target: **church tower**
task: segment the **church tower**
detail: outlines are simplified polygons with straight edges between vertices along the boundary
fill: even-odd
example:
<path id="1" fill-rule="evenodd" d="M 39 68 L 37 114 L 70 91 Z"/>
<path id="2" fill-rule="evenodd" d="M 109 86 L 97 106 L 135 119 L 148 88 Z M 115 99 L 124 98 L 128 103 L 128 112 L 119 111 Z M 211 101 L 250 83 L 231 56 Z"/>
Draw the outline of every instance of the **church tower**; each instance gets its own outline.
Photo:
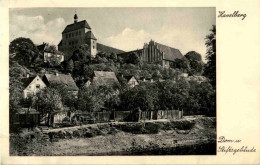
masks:
<path id="1" fill-rule="evenodd" d="M 74 19 L 74 23 L 77 23 L 78 21 L 78 17 L 76 13 L 75 12 Z"/>
<path id="2" fill-rule="evenodd" d="M 77 51 L 78 49 L 82 44 L 86 44 L 89 46 L 91 55 L 93 57 L 95 57 L 97 53 L 97 40 L 91 30 L 91 28 L 86 20 L 78 21 L 78 16 L 76 12 L 73 18 L 74 18 L 74 23 L 71 24 L 66 26 L 66 27 L 62 33 L 62 39 L 58 45 L 58 49 L 64 53 L 65 53 L 65 60 L 67 55 L 67 57 L 70 57 L 76 49 Z"/>

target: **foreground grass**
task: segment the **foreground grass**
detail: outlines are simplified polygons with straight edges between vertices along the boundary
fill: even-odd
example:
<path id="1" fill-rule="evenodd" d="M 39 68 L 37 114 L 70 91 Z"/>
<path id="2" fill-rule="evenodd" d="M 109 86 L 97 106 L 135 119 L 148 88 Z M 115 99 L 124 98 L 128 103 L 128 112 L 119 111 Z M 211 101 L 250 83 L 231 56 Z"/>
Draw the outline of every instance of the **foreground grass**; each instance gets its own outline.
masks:
<path id="1" fill-rule="evenodd" d="M 183 155 L 187 154 L 191 155 L 206 154 L 210 155 L 215 154 L 216 148 L 215 141 L 216 137 L 215 118 L 199 117 L 199 118 L 176 121 L 139 123 L 107 124 L 83 127 L 75 129 L 57 130 L 50 130 L 49 135 L 51 142 L 45 141 L 40 138 L 29 139 L 14 137 L 10 139 L 11 148 L 10 153 L 12 155 L 37 155 L 41 156 L 62 155 L 178 155 Z"/>

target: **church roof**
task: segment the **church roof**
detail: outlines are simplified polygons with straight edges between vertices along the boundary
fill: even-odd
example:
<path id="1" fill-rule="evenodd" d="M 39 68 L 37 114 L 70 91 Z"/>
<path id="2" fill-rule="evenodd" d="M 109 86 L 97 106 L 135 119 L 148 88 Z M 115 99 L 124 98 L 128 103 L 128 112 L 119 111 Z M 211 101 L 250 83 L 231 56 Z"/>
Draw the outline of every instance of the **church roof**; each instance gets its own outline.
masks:
<path id="1" fill-rule="evenodd" d="M 91 29 L 91 28 L 87 22 L 86 20 L 82 20 L 84 21 L 77 22 L 66 26 L 66 27 L 62 33 L 64 33 L 76 30 L 83 28 Z"/>
<path id="2" fill-rule="evenodd" d="M 90 31 L 88 31 L 86 35 L 87 38 L 90 39 L 88 38 L 92 39 L 97 40 L 93 33 Z"/>
<path id="3" fill-rule="evenodd" d="M 178 58 L 183 58 L 183 56 L 179 50 L 165 45 L 155 42 L 154 42 L 157 47 L 158 45 L 158 49 L 162 52 L 164 53 L 164 59 L 166 60 L 173 61 Z"/>

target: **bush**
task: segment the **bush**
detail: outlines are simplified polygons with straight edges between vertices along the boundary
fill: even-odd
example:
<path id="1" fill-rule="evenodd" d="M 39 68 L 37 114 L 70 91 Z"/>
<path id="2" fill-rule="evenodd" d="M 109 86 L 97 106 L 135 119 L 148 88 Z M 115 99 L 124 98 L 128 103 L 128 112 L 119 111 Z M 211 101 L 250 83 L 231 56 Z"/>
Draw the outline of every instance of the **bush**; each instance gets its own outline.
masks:
<path id="1" fill-rule="evenodd" d="M 170 130 L 174 129 L 185 130 L 189 130 L 193 128 L 195 124 L 195 121 L 172 121 L 170 122 L 164 123 L 162 127 L 163 130 Z"/>
<path id="2" fill-rule="evenodd" d="M 73 132 L 73 137 L 81 137 L 82 136 L 82 132 L 80 130 L 76 130 L 74 131 Z"/>
<path id="3" fill-rule="evenodd" d="M 145 123 L 145 132 L 143 133 L 150 134 L 155 134 L 159 133 L 160 129 L 161 131 L 162 125 L 161 123 Z"/>

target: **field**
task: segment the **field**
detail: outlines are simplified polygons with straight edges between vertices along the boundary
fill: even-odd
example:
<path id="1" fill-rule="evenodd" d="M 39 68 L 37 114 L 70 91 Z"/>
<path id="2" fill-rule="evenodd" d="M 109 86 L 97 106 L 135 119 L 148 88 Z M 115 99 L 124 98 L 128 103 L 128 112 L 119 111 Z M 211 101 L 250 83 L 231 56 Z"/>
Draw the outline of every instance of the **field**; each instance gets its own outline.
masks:
<path id="1" fill-rule="evenodd" d="M 50 141 L 43 140 L 41 137 L 27 140 L 26 145 L 14 143 L 21 143 L 21 140 L 11 140 L 11 155 L 45 156 L 89 155 L 172 155 L 212 155 L 216 154 L 216 119 L 212 117 L 194 116 L 187 116 L 183 119 L 176 121 L 161 120 L 159 121 L 151 121 L 136 123 L 111 123 L 95 124 L 91 125 L 60 129 L 55 129 L 47 131 Z"/>

